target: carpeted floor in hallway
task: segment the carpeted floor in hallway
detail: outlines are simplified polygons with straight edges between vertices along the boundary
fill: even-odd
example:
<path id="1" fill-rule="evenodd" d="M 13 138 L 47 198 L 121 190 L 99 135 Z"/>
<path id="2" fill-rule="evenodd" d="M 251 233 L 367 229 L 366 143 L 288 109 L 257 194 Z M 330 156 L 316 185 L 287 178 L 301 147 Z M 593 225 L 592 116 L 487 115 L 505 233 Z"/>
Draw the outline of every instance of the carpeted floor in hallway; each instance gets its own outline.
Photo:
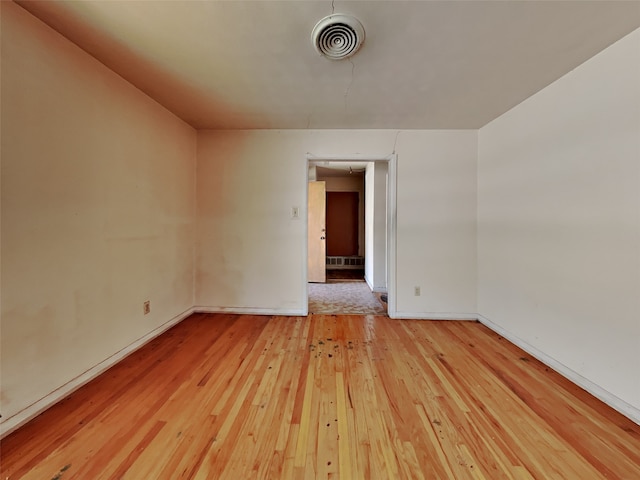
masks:
<path id="1" fill-rule="evenodd" d="M 365 281 L 362 270 L 327 270 L 327 283 L 308 283 L 309 299 L 309 314 L 363 314 L 386 315 L 386 306 L 370 289 Z"/>

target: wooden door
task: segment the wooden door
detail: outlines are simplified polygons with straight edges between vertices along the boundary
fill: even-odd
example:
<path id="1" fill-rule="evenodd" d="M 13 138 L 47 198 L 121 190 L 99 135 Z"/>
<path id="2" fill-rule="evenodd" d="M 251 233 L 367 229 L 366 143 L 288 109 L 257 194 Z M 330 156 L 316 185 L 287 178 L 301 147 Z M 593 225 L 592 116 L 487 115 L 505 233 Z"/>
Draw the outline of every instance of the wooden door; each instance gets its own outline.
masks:
<path id="1" fill-rule="evenodd" d="M 313 282 L 322 283 L 326 282 L 326 239 L 325 223 L 326 215 L 326 185 L 324 181 L 318 181 L 314 182 L 309 182 L 308 197 L 308 281 Z"/>
<path id="2" fill-rule="evenodd" d="M 358 239 L 359 223 L 359 196 L 358 192 L 327 192 L 326 217 L 327 256 L 357 256 L 359 243 Z"/>

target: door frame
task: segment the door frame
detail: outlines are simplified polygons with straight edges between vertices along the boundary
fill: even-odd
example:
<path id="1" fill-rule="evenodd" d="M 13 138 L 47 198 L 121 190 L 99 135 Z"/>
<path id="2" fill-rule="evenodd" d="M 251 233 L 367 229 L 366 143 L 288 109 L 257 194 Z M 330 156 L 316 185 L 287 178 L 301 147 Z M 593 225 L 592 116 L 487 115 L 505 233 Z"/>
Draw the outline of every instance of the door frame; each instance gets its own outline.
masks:
<path id="1" fill-rule="evenodd" d="M 308 188 L 310 164 L 324 161 L 349 163 L 356 162 L 386 162 L 388 167 L 387 210 L 386 247 L 387 293 L 388 297 L 387 314 L 390 318 L 396 318 L 396 251 L 397 229 L 397 153 L 379 156 L 362 154 L 342 155 L 320 155 L 306 154 L 305 183 L 305 214 L 303 219 L 305 223 L 305 230 L 303 250 L 304 257 L 302 263 L 303 267 L 302 278 L 304 287 L 302 294 L 304 315 L 308 315 L 308 269 L 307 265 L 308 259 L 308 209 L 307 209 L 309 194 Z"/>

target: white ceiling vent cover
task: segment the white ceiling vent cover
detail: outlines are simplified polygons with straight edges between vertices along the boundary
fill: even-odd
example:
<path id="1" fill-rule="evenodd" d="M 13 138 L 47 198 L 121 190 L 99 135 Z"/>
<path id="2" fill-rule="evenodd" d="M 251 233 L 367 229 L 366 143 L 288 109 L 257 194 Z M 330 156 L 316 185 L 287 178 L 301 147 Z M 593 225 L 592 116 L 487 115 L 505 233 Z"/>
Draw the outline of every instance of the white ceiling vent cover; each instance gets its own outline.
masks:
<path id="1" fill-rule="evenodd" d="M 324 18 L 318 22 L 312 31 L 311 40 L 316 50 L 322 55 L 332 60 L 338 60 L 347 58 L 356 53 L 364 41 L 365 37 L 364 29 L 362 25 L 356 18 L 349 15 L 339 14 L 334 14 Z"/>

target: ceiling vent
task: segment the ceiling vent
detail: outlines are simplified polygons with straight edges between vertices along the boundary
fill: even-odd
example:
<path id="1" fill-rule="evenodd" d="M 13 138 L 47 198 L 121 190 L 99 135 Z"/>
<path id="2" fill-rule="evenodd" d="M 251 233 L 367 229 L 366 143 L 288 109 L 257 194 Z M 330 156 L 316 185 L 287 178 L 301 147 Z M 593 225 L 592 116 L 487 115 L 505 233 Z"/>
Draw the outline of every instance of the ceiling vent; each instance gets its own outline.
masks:
<path id="1" fill-rule="evenodd" d="M 339 60 L 347 58 L 356 53 L 364 41 L 365 37 L 364 29 L 362 25 L 356 18 L 349 15 L 339 14 L 334 14 L 324 18 L 318 22 L 312 31 L 311 40 L 316 50 L 322 55 L 332 60 Z"/>

